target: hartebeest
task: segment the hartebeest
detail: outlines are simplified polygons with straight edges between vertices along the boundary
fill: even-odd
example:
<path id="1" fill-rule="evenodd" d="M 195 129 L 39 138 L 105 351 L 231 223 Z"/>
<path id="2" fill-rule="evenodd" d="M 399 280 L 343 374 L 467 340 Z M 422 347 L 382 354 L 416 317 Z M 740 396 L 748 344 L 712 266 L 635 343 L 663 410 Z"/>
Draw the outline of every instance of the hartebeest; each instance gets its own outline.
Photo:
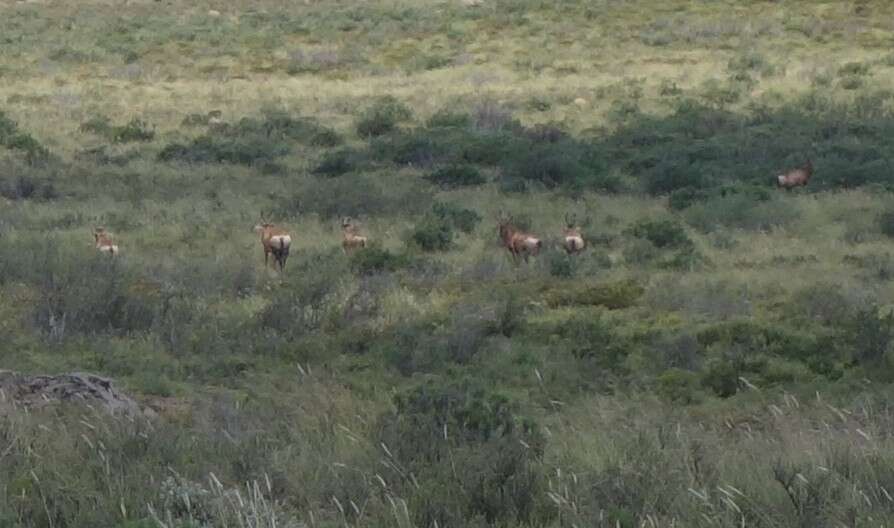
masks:
<path id="1" fill-rule="evenodd" d="M 542 241 L 532 234 L 522 231 L 514 225 L 511 216 L 505 216 L 502 211 L 498 217 L 498 230 L 502 245 L 508 250 L 515 261 L 521 256 L 527 263 L 529 256 L 537 256 L 542 246 Z"/>
<path id="2" fill-rule="evenodd" d="M 582 235 L 580 226 L 575 223 L 576 215 L 571 215 L 565 214 L 565 227 L 563 230 L 563 247 L 568 254 L 571 255 L 581 252 L 585 247 L 585 241 Z"/>
<path id="3" fill-rule="evenodd" d="M 356 249 L 363 248 L 367 246 L 368 241 L 367 237 L 358 234 L 358 229 L 350 217 L 344 217 L 342 220 L 342 227 L 343 237 L 342 246 L 345 253 L 349 253 Z"/>
<path id="4" fill-rule="evenodd" d="M 808 159 L 803 166 L 789 171 L 776 177 L 777 184 L 780 188 L 791 189 L 798 186 L 806 186 L 811 178 L 813 171 L 812 161 Z"/>
<path id="5" fill-rule="evenodd" d="M 269 256 L 272 254 L 282 273 L 289 254 L 291 242 L 291 238 L 287 231 L 281 228 L 277 227 L 261 214 L 261 223 L 254 227 L 255 232 L 259 233 L 264 251 L 265 259 L 265 267 L 269 265 Z"/>
<path id="6" fill-rule="evenodd" d="M 102 253 L 106 253 L 112 256 L 119 254 L 119 248 L 113 241 L 111 235 L 107 232 L 105 228 L 100 226 L 101 227 L 95 227 L 94 232 L 95 245 L 96 249 Z"/>

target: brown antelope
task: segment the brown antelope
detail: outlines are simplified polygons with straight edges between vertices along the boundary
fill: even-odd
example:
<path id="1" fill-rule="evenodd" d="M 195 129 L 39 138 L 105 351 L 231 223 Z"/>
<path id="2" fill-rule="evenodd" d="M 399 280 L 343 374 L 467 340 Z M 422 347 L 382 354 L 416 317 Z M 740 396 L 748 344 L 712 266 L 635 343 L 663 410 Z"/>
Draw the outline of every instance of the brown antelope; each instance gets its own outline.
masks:
<path id="1" fill-rule="evenodd" d="M 585 241 L 582 235 L 580 227 L 576 225 L 575 219 L 577 215 L 571 215 L 565 214 L 565 224 L 566 226 L 563 230 L 563 247 L 568 255 L 572 255 L 581 252 L 585 247 Z"/>
<path id="2" fill-rule="evenodd" d="M 276 264 L 278 264 L 281 272 L 283 271 L 286 262 L 288 258 L 291 242 L 291 238 L 287 231 L 276 226 L 267 220 L 262 213 L 261 218 L 261 223 L 254 227 L 255 232 L 259 233 L 265 256 L 265 267 L 269 266 L 269 257 L 272 253 Z"/>
<path id="3" fill-rule="evenodd" d="M 542 241 L 532 234 L 519 230 L 512 222 L 512 217 L 504 215 L 502 211 L 498 217 L 498 229 L 502 245 L 509 251 L 515 261 L 521 256 L 527 263 L 529 256 L 537 256 L 542 246 Z"/>
<path id="4" fill-rule="evenodd" d="M 100 226 L 94 229 L 95 248 L 102 253 L 106 253 L 112 256 L 119 254 L 119 248 L 113 241 L 111 235 L 107 232 L 105 228 Z"/>
<path id="5" fill-rule="evenodd" d="M 342 220 L 342 227 L 343 237 L 342 246 L 345 253 L 349 253 L 358 248 L 365 248 L 368 243 L 367 237 L 359 235 L 357 226 L 352 221 L 350 217 L 344 217 Z"/>
<path id="6" fill-rule="evenodd" d="M 813 171 L 812 162 L 808 159 L 806 163 L 801 167 L 789 171 L 776 177 L 778 187 L 787 189 L 791 189 L 798 186 L 806 186 L 811 178 Z"/>

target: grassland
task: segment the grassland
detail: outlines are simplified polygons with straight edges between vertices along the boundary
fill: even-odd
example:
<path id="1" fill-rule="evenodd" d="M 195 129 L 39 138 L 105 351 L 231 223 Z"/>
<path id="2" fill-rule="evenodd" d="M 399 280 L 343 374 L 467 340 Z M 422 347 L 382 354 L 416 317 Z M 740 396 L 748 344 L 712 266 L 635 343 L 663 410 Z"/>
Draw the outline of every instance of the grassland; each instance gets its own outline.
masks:
<path id="1" fill-rule="evenodd" d="M 158 415 L 151 419 L 114 417 L 78 406 L 0 412 L 0 527 L 374 526 L 421 527 L 889 526 L 894 523 L 891 382 L 894 372 L 892 149 L 894 145 L 894 5 L 881 1 L 484 1 L 478 6 L 428 0 L 348 2 L 15 2 L 0 0 L 0 368 L 32 373 L 84 370 L 108 376 Z M 545 252 L 527 265 L 514 265 L 497 243 L 496 218 L 502 210 L 546 240 Z M 292 253 L 283 275 L 266 268 L 254 226 L 263 210 L 293 233 Z M 569 211 L 580 218 L 589 250 L 571 259 L 555 246 Z M 789 192 L 773 189 L 773 176 L 808 159 L 817 167 L 809 187 Z M 341 251 L 339 217 L 357 217 L 372 247 L 348 256 Z M 95 253 L 91 231 L 106 225 L 122 249 L 114 260 Z"/>

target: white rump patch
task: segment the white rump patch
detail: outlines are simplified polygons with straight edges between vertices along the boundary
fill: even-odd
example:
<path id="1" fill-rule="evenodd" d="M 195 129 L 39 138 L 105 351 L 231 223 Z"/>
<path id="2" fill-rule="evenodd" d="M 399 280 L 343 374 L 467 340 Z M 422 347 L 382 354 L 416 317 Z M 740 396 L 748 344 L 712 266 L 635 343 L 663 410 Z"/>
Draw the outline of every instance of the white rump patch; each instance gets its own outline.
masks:
<path id="1" fill-rule="evenodd" d="M 529 237 L 525 239 L 525 244 L 528 249 L 532 251 L 534 251 L 537 249 L 540 242 L 539 239 L 533 237 Z"/>
<path id="2" fill-rule="evenodd" d="M 119 253 L 118 252 L 118 246 L 116 245 L 103 245 L 99 247 L 100 252 L 115 254 Z"/>
<path id="3" fill-rule="evenodd" d="M 584 245 L 583 239 L 581 237 L 573 236 L 569 236 L 565 238 L 566 245 L 571 247 L 571 249 L 582 249 Z"/>
<path id="4" fill-rule="evenodd" d="M 778 175 L 777 178 L 778 182 L 780 185 L 784 185 L 785 183 L 785 176 L 783 175 Z"/>
<path id="5" fill-rule="evenodd" d="M 270 242 L 275 247 L 279 247 L 286 248 L 290 247 L 291 239 L 289 235 L 278 235 L 271 237 Z"/>

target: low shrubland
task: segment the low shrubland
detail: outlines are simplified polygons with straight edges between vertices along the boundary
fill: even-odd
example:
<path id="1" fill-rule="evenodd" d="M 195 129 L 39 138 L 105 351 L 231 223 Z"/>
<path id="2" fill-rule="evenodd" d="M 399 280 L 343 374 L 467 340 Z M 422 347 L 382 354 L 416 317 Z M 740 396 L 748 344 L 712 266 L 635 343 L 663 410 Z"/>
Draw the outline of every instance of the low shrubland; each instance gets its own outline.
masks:
<path id="1" fill-rule="evenodd" d="M 162 11 L 137 2 L 118 6 L 16 3 L 0 24 L 0 366 L 31 373 L 79 370 L 110 376 L 146 410 L 146 416 L 118 417 L 72 402 L 24 411 L 0 394 L 0 526 L 526 526 L 845 526 L 891 524 L 888 385 L 894 371 L 891 236 L 892 59 L 883 52 L 892 6 L 882 2 L 789 2 L 783 19 L 756 4 L 610 2 L 356 3 L 269 3 L 202 7 L 175 1 Z M 261 213 L 289 231 L 293 246 L 284 274 L 267 267 L 254 226 Z M 496 219 L 504 213 L 544 242 L 539 256 L 517 263 L 499 243 Z M 776 189 L 775 176 L 810 159 L 816 171 L 807 188 Z M 576 213 L 588 247 L 574 256 L 562 251 L 563 220 Z M 369 242 L 364 248 L 342 248 L 341 217 L 351 217 Z M 114 259 L 94 250 L 93 231 L 103 225 L 121 247 Z"/>

